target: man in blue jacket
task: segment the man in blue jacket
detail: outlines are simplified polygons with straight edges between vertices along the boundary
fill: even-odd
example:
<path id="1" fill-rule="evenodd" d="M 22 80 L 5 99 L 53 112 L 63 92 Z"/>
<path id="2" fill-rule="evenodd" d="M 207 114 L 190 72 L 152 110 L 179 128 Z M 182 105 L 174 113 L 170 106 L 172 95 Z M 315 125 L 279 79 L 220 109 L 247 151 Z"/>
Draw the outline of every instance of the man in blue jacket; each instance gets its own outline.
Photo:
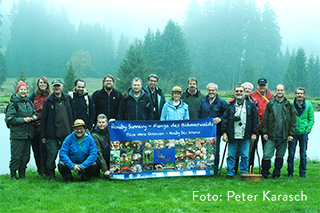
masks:
<path id="1" fill-rule="evenodd" d="M 76 119 L 73 126 L 74 130 L 64 141 L 60 150 L 59 157 L 58 169 L 65 181 L 72 181 L 73 177 L 71 171 L 78 172 L 81 174 L 81 180 L 86 181 L 90 180 L 93 176 L 96 170 L 97 165 L 95 162 L 97 158 L 97 148 L 95 142 L 90 133 L 86 132 L 85 129 L 86 125 L 84 121 L 80 119 Z"/>
<path id="2" fill-rule="evenodd" d="M 198 111 L 198 118 L 213 118 L 213 122 L 217 125 L 216 140 L 216 146 L 214 168 L 214 175 L 216 176 L 218 173 L 219 162 L 220 156 L 220 140 L 222 135 L 221 128 L 221 124 L 222 116 L 224 112 L 227 105 L 226 101 L 218 96 L 218 85 L 217 85 L 213 83 L 209 83 L 207 86 L 207 96 L 201 102 Z"/>

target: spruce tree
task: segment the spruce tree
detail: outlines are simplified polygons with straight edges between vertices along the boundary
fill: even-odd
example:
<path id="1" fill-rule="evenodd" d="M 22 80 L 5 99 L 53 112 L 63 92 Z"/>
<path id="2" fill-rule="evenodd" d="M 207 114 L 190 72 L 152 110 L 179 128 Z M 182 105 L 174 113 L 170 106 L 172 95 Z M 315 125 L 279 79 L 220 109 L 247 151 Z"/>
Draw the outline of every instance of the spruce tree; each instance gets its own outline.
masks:
<path id="1" fill-rule="evenodd" d="M 128 90 L 131 86 L 132 80 L 133 78 L 138 77 L 142 79 L 146 79 L 149 72 L 150 68 L 146 63 L 144 58 L 143 58 L 141 53 L 141 49 L 137 44 L 135 45 L 131 44 L 129 48 L 126 53 L 125 58 L 123 58 L 119 68 L 117 72 L 118 79 L 116 81 L 116 86 L 118 90 L 124 93 L 128 91 Z"/>
<path id="2" fill-rule="evenodd" d="M 64 79 L 63 91 L 65 92 L 72 91 L 74 87 L 74 83 L 76 79 L 76 73 L 74 68 L 72 62 L 69 62 L 68 67 L 68 68 L 65 74 Z"/>

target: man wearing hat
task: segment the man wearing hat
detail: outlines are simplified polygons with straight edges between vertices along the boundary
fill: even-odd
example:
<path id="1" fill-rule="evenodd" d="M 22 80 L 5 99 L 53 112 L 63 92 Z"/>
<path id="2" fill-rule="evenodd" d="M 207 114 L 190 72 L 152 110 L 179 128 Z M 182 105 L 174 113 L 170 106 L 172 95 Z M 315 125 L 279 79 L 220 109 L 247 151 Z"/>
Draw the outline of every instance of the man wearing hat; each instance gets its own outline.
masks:
<path id="1" fill-rule="evenodd" d="M 165 104 L 166 100 L 164 94 L 162 90 L 158 85 L 158 81 L 159 77 L 155 74 L 150 74 L 148 77 L 148 85 L 144 88 L 147 92 L 149 96 L 150 96 L 153 103 L 153 119 L 156 120 L 160 120 L 160 118 L 163 106 Z"/>
<path id="2" fill-rule="evenodd" d="M 47 98 L 45 100 L 43 104 L 43 109 L 41 119 L 40 134 L 41 142 L 46 144 L 48 153 L 46 166 L 50 177 L 51 182 L 55 181 L 55 169 L 56 167 L 55 162 L 57 155 L 62 143 L 67 136 L 72 132 L 72 125 L 75 119 L 75 112 L 73 102 L 70 96 L 62 92 L 63 85 L 62 80 L 56 79 L 52 81 L 52 87 L 53 93 Z"/>
<path id="3" fill-rule="evenodd" d="M 80 172 L 82 181 L 86 181 L 90 180 L 93 176 L 96 170 L 97 165 L 95 162 L 97 158 L 97 148 L 95 142 L 90 133 L 85 131 L 86 123 L 81 119 L 76 119 L 73 126 L 74 131 L 69 135 L 65 139 L 62 145 L 59 155 L 60 159 L 58 165 L 58 169 L 65 181 L 72 181 L 73 177 L 71 171 Z"/>
<path id="4" fill-rule="evenodd" d="M 249 157 L 249 167 L 254 165 L 254 161 L 255 151 L 257 148 L 257 144 L 259 139 L 259 135 L 261 135 L 262 145 L 263 150 L 266 142 L 267 141 L 263 139 L 261 132 L 262 123 L 265 109 L 266 105 L 274 96 L 268 89 L 268 83 L 266 78 L 260 78 L 258 81 L 257 86 L 257 90 L 251 93 L 251 96 L 253 100 L 255 100 L 257 108 L 259 120 L 259 133 L 257 138 L 254 142 L 252 147 L 251 154 Z"/>

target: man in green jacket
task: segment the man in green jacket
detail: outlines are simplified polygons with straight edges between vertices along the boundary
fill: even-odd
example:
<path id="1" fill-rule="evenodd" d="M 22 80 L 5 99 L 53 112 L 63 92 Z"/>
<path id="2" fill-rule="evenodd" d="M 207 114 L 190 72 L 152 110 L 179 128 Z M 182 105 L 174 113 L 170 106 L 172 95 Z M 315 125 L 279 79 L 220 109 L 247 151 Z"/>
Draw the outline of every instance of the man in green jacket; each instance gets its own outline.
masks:
<path id="1" fill-rule="evenodd" d="M 287 161 L 288 165 L 288 177 L 292 177 L 294 170 L 294 159 L 297 143 L 299 140 L 300 154 L 300 164 L 299 169 L 300 177 L 305 178 L 306 176 L 307 156 L 306 152 L 308 143 L 308 135 L 311 131 L 314 124 L 314 112 L 313 107 L 311 103 L 305 99 L 305 90 L 302 86 L 295 89 L 295 98 L 292 102 L 294 105 L 297 120 L 297 124 L 293 141 L 288 144 L 288 151 L 289 153 Z"/>
<path id="2" fill-rule="evenodd" d="M 97 123 L 94 129 L 93 130 L 92 136 L 94 139 L 98 150 L 97 157 L 97 161 L 96 161 L 98 166 L 97 169 L 95 176 L 99 176 L 100 174 L 100 170 L 102 171 L 105 178 L 109 178 L 110 172 L 109 170 L 110 166 L 110 144 L 109 133 L 107 116 L 104 114 L 99 114 L 97 117 Z"/>
<path id="3" fill-rule="evenodd" d="M 189 112 L 190 119 L 198 119 L 198 109 L 202 100 L 205 99 L 206 96 L 197 88 L 198 84 L 197 79 L 194 77 L 190 77 L 188 80 L 188 88 L 182 93 L 181 98 L 184 102 L 188 104 Z"/>
<path id="4" fill-rule="evenodd" d="M 287 147 L 287 141 L 291 142 L 293 139 L 294 133 L 296 126 L 296 117 L 294 108 L 293 104 L 284 97 L 285 89 L 283 84 L 277 85 L 275 90 L 276 96 L 267 103 L 263 118 L 262 129 L 261 128 L 263 137 L 266 142 L 263 152 L 262 167 L 262 172 L 263 178 L 267 179 L 270 173 L 269 170 L 271 167 L 271 159 L 274 154 L 274 152 L 276 149 L 275 168 L 273 171 L 273 178 L 277 180 L 280 176 L 280 171 L 283 165 L 283 158 L 285 154 Z"/>

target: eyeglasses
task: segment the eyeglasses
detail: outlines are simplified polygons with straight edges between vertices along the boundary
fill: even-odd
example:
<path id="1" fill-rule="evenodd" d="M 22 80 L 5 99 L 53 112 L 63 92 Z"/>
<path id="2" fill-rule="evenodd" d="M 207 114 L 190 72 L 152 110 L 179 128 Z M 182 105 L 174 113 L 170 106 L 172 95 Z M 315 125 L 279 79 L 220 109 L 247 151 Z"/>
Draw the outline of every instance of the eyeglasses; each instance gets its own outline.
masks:
<path id="1" fill-rule="evenodd" d="M 241 90 L 235 90 L 236 93 L 243 93 L 245 91 Z"/>

